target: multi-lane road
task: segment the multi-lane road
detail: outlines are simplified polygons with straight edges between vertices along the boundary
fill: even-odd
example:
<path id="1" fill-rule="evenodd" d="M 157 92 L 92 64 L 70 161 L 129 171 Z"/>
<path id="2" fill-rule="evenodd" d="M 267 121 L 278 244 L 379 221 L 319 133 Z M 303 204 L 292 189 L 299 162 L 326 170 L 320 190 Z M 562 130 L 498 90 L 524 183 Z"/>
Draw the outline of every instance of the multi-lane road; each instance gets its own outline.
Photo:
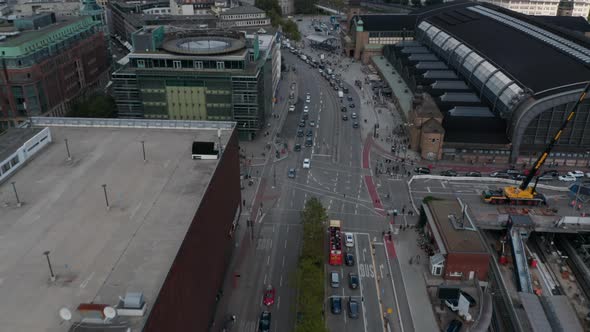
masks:
<path id="1" fill-rule="evenodd" d="M 286 118 L 279 136 L 288 144 L 288 156 L 280 161 L 270 162 L 261 172 L 262 183 L 259 194 L 262 205 L 252 230 L 253 246 L 240 264 L 239 279 L 240 297 L 231 308 L 221 308 L 238 316 L 235 331 L 252 332 L 258 330 L 258 317 L 264 309 L 272 312 L 271 331 L 292 331 L 296 323 L 296 268 L 302 232 L 300 214 L 306 200 L 313 196 L 319 198 L 327 210 L 330 219 L 343 220 L 343 230 L 354 234 L 355 246 L 350 249 L 356 260 L 355 266 L 325 266 L 326 273 L 337 270 L 342 280 L 340 288 L 332 288 L 327 284 L 324 310 L 328 328 L 332 331 L 386 331 L 384 321 L 389 320 L 394 331 L 413 331 L 409 310 L 404 302 L 398 309 L 398 298 L 405 298 L 401 277 L 396 276 L 395 250 L 386 251 L 388 247 L 382 236 L 382 232 L 389 229 L 389 219 L 374 208 L 373 201 L 366 188 L 365 177 L 371 175 L 371 169 L 363 166 L 363 128 L 353 128 L 352 111 L 358 114 L 358 122 L 363 126 L 363 111 L 359 109 L 362 103 L 354 88 L 349 86 L 351 100 L 341 99 L 319 72 L 288 52 L 283 50 L 283 58 L 288 66 L 295 66 L 296 76 L 291 72 L 285 76 L 294 79 L 297 103 L 295 111 L 286 113 Z M 313 147 L 305 147 L 305 137 L 296 136 L 305 104 L 310 108 L 304 131 L 312 130 Z M 275 302 L 269 309 L 262 305 L 262 295 L 268 284 L 276 289 Z M 351 297 L 362 303 L 358 319 L 349 319 L 346 303 Z M 343 297 L 343 314 L 333 315 L 330 311 L 329 298 L 334 296 Z M 348 288 L 348 276 L 350 272 L 358 274 L 360 281 L 359 289 Z M 347 106 L 349 121 L 342 120 L 341 106 Z M 303 158 L 311 159 L 311 168 L 302 169 Z M 290 168 L 295 168 L 296 176 L 290 179 L 287 175 Z M 301 144 L 301 151 L 294 151 L 295 144 Z M 306 94 L 310 95 L 310 103 L 306 102 Z M 356 108 L 350 109 L 350 103 L 355 103 Z M 314 128 L 309 125 L 311 121 L 315 122 Z"/>

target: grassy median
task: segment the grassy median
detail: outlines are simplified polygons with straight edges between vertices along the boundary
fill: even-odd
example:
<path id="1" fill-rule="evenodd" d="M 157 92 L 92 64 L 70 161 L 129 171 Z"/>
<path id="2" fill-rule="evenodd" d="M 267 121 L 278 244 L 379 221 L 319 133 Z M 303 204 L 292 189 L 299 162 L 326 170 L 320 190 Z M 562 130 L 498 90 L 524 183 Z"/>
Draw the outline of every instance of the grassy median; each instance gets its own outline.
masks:
<path id="1" fill-rule="evenodd" d="M 298 261 L 297 274 L 297 317 L 296 332 L 322 332 L 327 331 L 324 318 L 324 291 L 325 275 L 324 266 L 326 254 L 324 245 L 325 229 L 325 223 L 328 219 L 326 211 L 319 200 L 315 196 L 306 202 L 305 208 L 302 214 L 303 234 L 301 254 Z"/>

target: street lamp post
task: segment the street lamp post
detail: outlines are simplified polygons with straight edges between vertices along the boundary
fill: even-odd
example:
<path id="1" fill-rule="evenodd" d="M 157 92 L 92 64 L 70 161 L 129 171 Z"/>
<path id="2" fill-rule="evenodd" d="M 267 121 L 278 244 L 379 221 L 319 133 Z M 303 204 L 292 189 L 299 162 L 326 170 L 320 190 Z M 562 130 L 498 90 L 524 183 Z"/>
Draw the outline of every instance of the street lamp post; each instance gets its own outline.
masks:
<path id="1" fill-rule="evenodd" d="M 47 260 L 50 273 L 51 281 L 55 281 L 56 279 L 56 277 L 52 269 L 52 266 L 50 261 L 49 256 L 50 251 L 45 251 L 43 254 L 45 255 Z"/>
<path id="2" fill-rule="evenodd" d="M 107 210 L 110 209 L 109 201 L 108 199 L 106 187 L 107 185 L 105 184 L 100 185 L 102 186 L 104 193 L 105 201 L 107 209 Z"/>
<path id="3" fill-rule="evenodd" d="M 17 203 L 17 205 L 19 208 L 22 204 L 19 197 L 15 184 L 15 182 L 11 182 L 12 187 L 14 192 Z"/>
<path id="4" fill-rule="evenodd" d="M 67 160 L 70 161 L 72 159 L 71 156 L 68 143 L 68 139 L 64 139 L 67 155 Z"/>
<path id="5" fill-rule="evenodd" d="M 145 141 L 142 140 L 141 143 L 142 147 L 143 161 L 146 162 L 146 158 L 145 145 Z"/>

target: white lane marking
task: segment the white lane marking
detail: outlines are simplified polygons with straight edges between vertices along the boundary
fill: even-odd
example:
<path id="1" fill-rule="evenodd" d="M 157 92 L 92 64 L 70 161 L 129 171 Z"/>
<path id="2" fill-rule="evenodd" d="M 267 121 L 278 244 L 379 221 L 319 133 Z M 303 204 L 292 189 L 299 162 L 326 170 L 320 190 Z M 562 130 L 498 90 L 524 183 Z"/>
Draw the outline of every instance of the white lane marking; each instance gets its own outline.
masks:
<path id="1" fill-rule="evenodd" d="M 363 291 L 362 283 L 359 268 L 359 264 L 357 264 L 357 273 L 359 276 L 359 286 L 361 301 L 361 305 L 363 316 L 364 331 L 366 332 L 367 330 L 367 325 L 364 302 Z M 358 249 L 358 245 L 356 245 L 355 248 L 356 256 L 359 257 Z M 354 233 L 355 243 L 358 243 L 357 236 L 358 235 Z"/>
<path id="2" fill-rule="evenodd" d="M 92 280 L 93 276 L 94 276 L 95 272 L 92 272 L 80 285 L 79 287 L 82 288 L 86 288 L 86 287 L 90 280 Z"/>
<path id="3" fill-rule="evenodd" d="M 267 265 L 269 265 L 270 261 L 270 256 L 271 255 L 267 256 Z"/>
<path id="4" fill-rule="evenodd" d="M 280 307 L 280 295 L 277 300 L 277 309 L 281 308 Z"/>
<path id="5" fill-rule="evenodd" d="M 441 181 L 441 186 L 446 189 L 445 182 L 446 181 Z"/>
<path id="6" fill-rule="evenodd" d="M 279 286 L 282 287 L 283 279 L 282 274 L 280 278 Z"/>
<path id="7" fill-rule="evenodd" d="M 286 249 L 287 247 L 287 240 L 285 240 L 284 248 Z"/>
<path id="8" fill-rule="evenodd" d="M 286 266 L 285 265 L 285 256 L 283 256 L 282 261 L 282 267 Z"/>
<path id="9" fill-rule="evenodd" d="M 264 280 L 263 284 L 266 285 L 267 278 L 267 274 L 265 274 L 264 279 Z"/>
<path id="10" fill-rule="evenodd" d="M 430 194 L 431 190 L 430 187 L 426 187 L 427 190 Z"/>

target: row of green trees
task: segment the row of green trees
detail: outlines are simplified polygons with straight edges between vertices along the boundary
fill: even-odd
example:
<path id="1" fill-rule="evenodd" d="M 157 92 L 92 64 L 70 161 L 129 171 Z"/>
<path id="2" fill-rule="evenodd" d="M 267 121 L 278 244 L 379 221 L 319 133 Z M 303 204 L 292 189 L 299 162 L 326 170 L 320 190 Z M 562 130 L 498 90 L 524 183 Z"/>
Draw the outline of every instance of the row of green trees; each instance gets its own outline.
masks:
<path id="1" fill-rule="evenodd" d="M 83 100 L 73 104 L 67 115 L 69 117 L 100 118 L 117 118 L 117 110 L 115 101 L 113 97 L 105 94 L 95 94 Z"/>
<path id="2" fill-rule="evenodd" d="M 271 20 L 271 23 L 273 27 L 281 26 L 283 34 L 292 40 L 298 41 L 302 38 L 295 22 L 291 20 L 282 17 L 281 9 L 279 5 L 277 0 L 255 0 L 255 6 L 265 11 L 268 16 Z"/>
<path id="3" fill-rule="evenodd" d="M 328 332 L 325 326 L 324 313 L 324 296 L 325 274 L 324 268 L 325 258 L 324 245 L 325 227 L 328 217 L 325 209 L 317 198 L 313 197 L 307 201 L 304 209 L 302 213 L 303 235 L 301 252 L 298 263 L 297 272 L 297 321 L 296 332 Z"/>

